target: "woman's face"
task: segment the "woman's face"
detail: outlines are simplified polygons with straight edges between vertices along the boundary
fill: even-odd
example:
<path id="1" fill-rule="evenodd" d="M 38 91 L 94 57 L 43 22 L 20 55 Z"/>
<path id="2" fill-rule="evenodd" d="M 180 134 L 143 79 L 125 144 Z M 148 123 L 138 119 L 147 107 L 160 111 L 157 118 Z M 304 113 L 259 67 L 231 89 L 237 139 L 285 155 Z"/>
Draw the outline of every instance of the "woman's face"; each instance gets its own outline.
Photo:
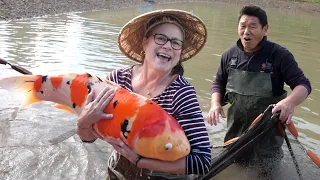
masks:
<path id="1" fill-rule="evenodd" d="M 143 43 L 143 47 L 145 52 L 145 58 L 144 63 L 158 71 L 170 72 L 176 65 L 179 62 L 182 50 L 183 33 L 179 27 L 173 24 L 166 23 L 157 26 L 152 29 L 149 37 L 144 39 Z"/>

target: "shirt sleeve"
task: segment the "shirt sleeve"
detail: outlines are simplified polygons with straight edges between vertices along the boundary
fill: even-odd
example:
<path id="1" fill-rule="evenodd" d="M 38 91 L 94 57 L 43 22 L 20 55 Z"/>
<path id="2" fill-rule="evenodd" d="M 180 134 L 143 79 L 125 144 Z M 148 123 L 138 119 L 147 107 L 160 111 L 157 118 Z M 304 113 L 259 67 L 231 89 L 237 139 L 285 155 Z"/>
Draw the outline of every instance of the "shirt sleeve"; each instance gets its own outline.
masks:
<path id="1" fill-rule="evenodd" d="M 186 174 L 199 174 L 203 175 L 208 172 L 211 164 L 211 148 L 208 134 L 207 130 L 205 126 L 204 119 L 197 99 L 196 94 L 194 87 L 190 85 L 181 88 L 175 93 L 173 101 L 173 115 L 182 127 L 189 141 L 191 148 L 190 154 L 186 158 Z"/>
<path id="2" fill-rule="evenodd" d="M 117 73 L 118 75 L 117 71 L 119 70 L 114 70 L 110 72 L 107 76 L 107 80 L 114 82 L 118 84 L 118 80 Z"/>
<path id="3" fill-rule="evenodd" d="M 281 64 L 281 74 L 285 83 L 289 85 L 292 90 L 297 86 L 300 85 L 304 86 L 308 91 L 308 94 L 312 93 L 311 92 L 311 84 L 308 78 L 307 79 L 303 72 L 298 66 L 297 61 L 296 63 L 294 56 L 293 57 L 292 53 L 288 52 L 283 58 Z"/>
<path id="4" fill-rule="evenodd" d="M 212 93 L 218 92 L 223 95 L 225 92 L 228 76 L 228 60 L 227 62 L 228 57 L 228 53 L 227 52 L 223 54 L 221 58 L 221 62 L 219 67 L 216 73 L 216 75 L 212 82 L 211 94 Z"/>

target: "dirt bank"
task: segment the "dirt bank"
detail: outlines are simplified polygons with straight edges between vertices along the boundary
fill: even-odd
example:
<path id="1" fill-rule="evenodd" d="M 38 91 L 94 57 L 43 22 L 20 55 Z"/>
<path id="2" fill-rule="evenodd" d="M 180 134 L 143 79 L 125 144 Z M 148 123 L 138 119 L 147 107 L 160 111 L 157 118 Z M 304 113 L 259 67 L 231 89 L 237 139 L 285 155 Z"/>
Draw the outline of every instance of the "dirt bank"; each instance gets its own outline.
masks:
<path id="1" fill-rule="evenodd" d="M 154 3 L 183 2 L 191 2 L 190 0 L 0 0 L 0 20 L 10 20 L 24 18 L 28 18 L 37 16 L 41 16 L 49 14 L 57 14 L 69 12 L 75 12 L 88 11 L 109 9 L 113 9 L 131 7 L 136 7 L 146 5 L 151 1 Z M 314 3 L 310 3 L 300 2 L 289 0 L 232 0 L 201 0 L 201 2 L 218 3 L 228 3 L 241 5 L 250 4 L 255 4 L 265 8 L 277 8 L 286 9 L 290 11 L 301 11 L 315 14 L 320 16 L 320 4 Z M 193 0 L 193 3 L 198 0 Z"/>

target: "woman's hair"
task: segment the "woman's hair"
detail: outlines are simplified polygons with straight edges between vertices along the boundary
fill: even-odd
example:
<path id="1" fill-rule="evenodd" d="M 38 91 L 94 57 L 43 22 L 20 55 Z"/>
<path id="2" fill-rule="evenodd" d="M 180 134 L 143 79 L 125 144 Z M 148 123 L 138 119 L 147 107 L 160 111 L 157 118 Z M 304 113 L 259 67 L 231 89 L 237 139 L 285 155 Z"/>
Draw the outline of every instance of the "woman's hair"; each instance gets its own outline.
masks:
<path id="1" fill-rule="evenodd" d="M 253 6 L 254 5 L 250 6 L 246 6 L 242 8 L 239 14 L 238 21 L 238 23 L 243 15 L 253 16 L 258 18 L 262 27 L 266 26 L 268 23 L 266 12 L 264 10 L 257 6 Z"/>
<path id="2" fill-rule="evenodd" d="M 183 75 L 184 73 L 184 69 L 182 64 L 180 60 L 177 65 L 173 68 L 170 74 L 173 75 L 178 74 L 179 75 Z"/>
<path id="3" fill-rule="evenodd" d="M 170 74 L 173 75 L 177 74 L 182 75 L 184 74 L 184 69 L 180 60 L 175 67 L 174 66 Z M 160 24 L 156 24 L 158 25 L 151 27 L 153 28 L 148 29 L 145 35 L 146 38 L 150 37 L 153 32 L 153 29 L 159 25 L 162 25 Z M 149 21 L 148 27 L 152 26 L 153 23 L 159 22 L 159 19 L 161 19 L 161 17 L 153 18 L 156 20 L 152 21 Z M 176 21 L 178 23 L 180 23 L 176 18 L 172 17 L 170 17 L 166 16 L 166 18 L 170 19 L 172 21 Z M 184 35 L 184 30 L 183 30 L 181 25 L 179 26 L 178 26 L 181 30 L 181 31 Z M 145 58 L 144 56 L 143 59 Z M 173 23 L 175 24 L 177 23 L 175 23 Z"/>

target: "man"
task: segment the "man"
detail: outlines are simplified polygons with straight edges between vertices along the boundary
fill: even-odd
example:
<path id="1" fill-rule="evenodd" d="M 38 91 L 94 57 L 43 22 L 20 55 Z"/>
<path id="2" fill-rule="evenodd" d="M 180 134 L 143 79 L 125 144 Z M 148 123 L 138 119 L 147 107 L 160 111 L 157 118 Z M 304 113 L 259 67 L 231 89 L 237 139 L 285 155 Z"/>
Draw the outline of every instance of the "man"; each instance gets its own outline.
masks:
<path id="1" fill-rule="evenodd" d="M 240 12 L 238 20 L 238 31 L 239 39 L 236 44 L 227 50 L 222 56 L 220 65 L 212 84 L 212 96 L 211 107 L 208 116 L 208 122 L 212 125 L 216 125 L 219 121 L 219 115 L 225 116 L 222 107 L 227 103 L 231 104 L 228 110 L 228 115 L 227 119 L 228 129 L 224 141 L 239 136 L 249 127 L 253 120 L 271 104 L 275 104 L 272 113 L 281 111 L 280 117 L 280 121 L 289 124 L 293 115 L 295 106 L 303 102 L 311 92 L 311 86 L 309 81 L 305 76 L 303 72 L 298 66 L 292 54 L 285 48 L 277 44 L 267 40 L 268 23 L 266 12 L 258 6 L 244 6 Z M 282 153 L 281 145 L 283 144 L 283 138 L 278 136 L 274 130 L 260 143 L 259 148 L 256 148 L 254 155 L 261 157 L 265 155 L 268 156 Z M 284 83 L 288 84 L 293 91 L 287 98 L 287 93 L 284 89 Z"/>

